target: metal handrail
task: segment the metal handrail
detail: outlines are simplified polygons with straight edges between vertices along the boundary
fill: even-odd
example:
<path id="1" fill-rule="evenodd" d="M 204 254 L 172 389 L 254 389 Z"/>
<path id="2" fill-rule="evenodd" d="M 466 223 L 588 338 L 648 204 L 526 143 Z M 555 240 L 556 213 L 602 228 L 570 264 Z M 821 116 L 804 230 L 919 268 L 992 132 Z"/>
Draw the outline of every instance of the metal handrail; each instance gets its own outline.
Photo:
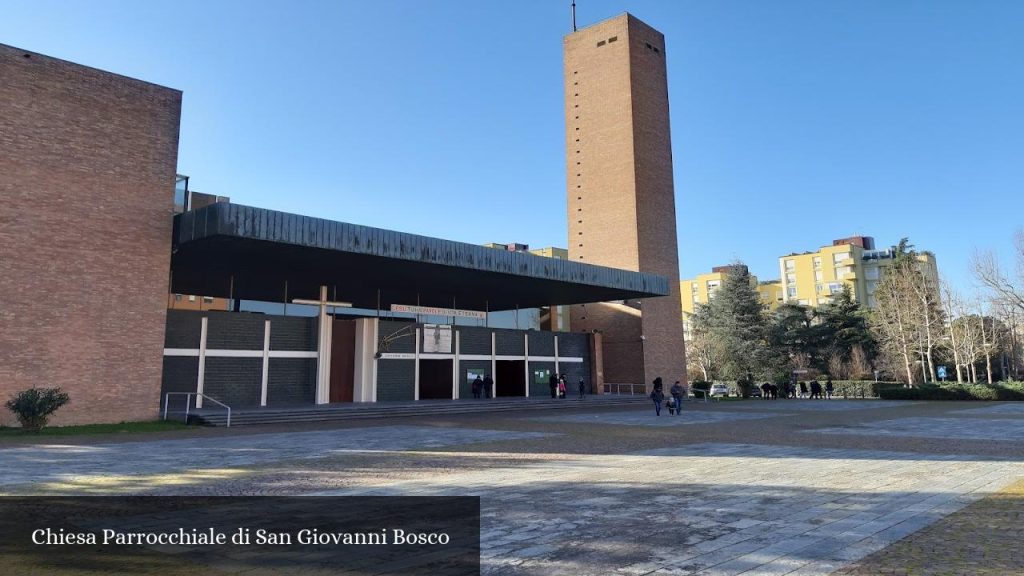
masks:
<path id="1" fill-rule="evenodd" d="M 606 391 L 605 394 L 612 395 L 623 395 L 622 388 L 627 387 L 629 391 L 628 394 L 632 396 L 637 394 L 636 391 L 638 387 L 641 390 L 640 395 L 646 394 L 646 387 L 641 384 L 629 384 L 605 383 L 604 386 Z M 613 393 L 612 389 L 613 385 L 615 387 Z"/>
<path id="2" fill-rule="evenodd" d="M 169 405 L 169 397 L 172 395 L 186 395 L 185 423 L 187 423 L 190 412 L 191 404 L 191 396 L 201 397 L 214 403 L 219 405 L 227 410 L 227 418 L 226 427 L 230 427 L 231 421 L 231 407 L 207 395 L 196 392 L 168 392 L 165 396 L 165 402 L 163 420 L 167 420 Z"/>

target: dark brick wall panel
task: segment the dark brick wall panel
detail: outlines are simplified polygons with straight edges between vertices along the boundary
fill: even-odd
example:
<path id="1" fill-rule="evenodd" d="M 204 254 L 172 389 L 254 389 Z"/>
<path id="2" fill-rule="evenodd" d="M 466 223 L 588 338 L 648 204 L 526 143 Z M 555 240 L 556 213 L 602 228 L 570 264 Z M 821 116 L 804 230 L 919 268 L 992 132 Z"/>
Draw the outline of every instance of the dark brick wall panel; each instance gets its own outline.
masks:
<path id="1" fill-rule="evenodd" d="M 378 362 L 377 375 L 377 401 L 410 401 L 415 399 L 415 360 L 382 360 Z"/>
<path id="2" fill-rule="evenodd" d="M 529 351 L 531 356 L 554 356 L 555 352 L 554 345 L 554 338 L 555 334 L 551 332 L 539 331 L 529 331 Z"/>
<path id="3" fill-rule="evenodd" d="M 272 323 L 272 336 L 277 323 L 274 318 L 258 314 L 222 312 L 208 312 L 207 349 L 250 350 L 263 350 L 265 321 L 269 319 Z"/>
<path id="4" fill-rule="evenodd" d="M 539 370 L 548 370 L 554 373 L 555 367 L 554 362 L 529 362 L 530 380 L 529 393 L 531 397 L 550 397 L 550 387 L 548 382 L 540 383 L 535 382 L 535 378 L 534 371 Z"/>
<path id="5" fill-rule="evenodd" d="M 464 327 L 457 327 L 460 334 L 460 354 L 491 355 L 491 338 L 492 330 L 488 328 Z"/>
<path id="6" fill-rule="evenodd" d="M 315 388 L 317 363 L 316 359 L 271 358 L 269 362 L 268 379 L 268 406 L 272 406 L 292 404 L 313 404 L 315 400 Z"/>
<path id="7" fill-rule="evenodd" d="M 59 425 L 156 419 L 159 413 L 172 222 L 181 92 L 0 44 L 0 327 L 0 399 L 32 386 L 59 386 L 70 394 L 71 402 L 56 413 L 50 424 Z M 0 409 L 0 425 L 16 425 L 12 413 Z"/>
<path id="8" fill-rule="evenodd" d="M 163 361 L 162 378 L 162 386 L 160 396 L 161 409 L 168 392 L 195 392 L 197 387 L 198 365 L 198 357 L 165 357 Z M 171 397 L 171 410 L 184 409 L 185 403 L 185 397 L 176 395 Z"/>
<path id="9" fill-rule="evenodd" d="M 403 331 L 402 334 L 406 334 L 396 339 L 391 342 L 387 351 L 391 353 L 411 353 L 415 352 L 415 334 L 414 330 L 417 325 L 409 323 L 381 320 L 378 329 L 378 337 L 382 339 L 388 336 L 396 333 L 404 328 L 409 327 L 412 332 L 407 332 Z M 454 350 L 454 341 L 453 343 L 453 352 Z"/>
<path id="10" fill-rule="evenodd" d="M 271 319 L 271 350 L 296 351 L 317 351 L 318 318 L 312 317 L 264 316 L 264 319 Z M 258 348 L 262 349 L 262 339 Z M 262 338 L 262 329 L 260 333 Z"/>
<path id="11" fill-rule="evenodd" d="M 498 355 L 522 355 L 525 353 L 524 346 L 524 339 L 523 337 L 524 331 L 508 330 L 495 330 L 496 338 L 495 342 Z"/>
<path id="12" fill-rule="evenodd" d="M 262 358 L 207 357 L 205 365 L 204 394 L 211 397 L 232 407 L 253 406 L 258 406 L 260 401 L 262 373 Z"/>
<path id="13" fill-rule="evenodd" d="M 199 312 L 194 312 L 174 310 L 168 310 L 167 315 L 164 347 L 171 348 L 198 349 L 200 344 L 201 330 L 201 320 L 204 314 Z"/>

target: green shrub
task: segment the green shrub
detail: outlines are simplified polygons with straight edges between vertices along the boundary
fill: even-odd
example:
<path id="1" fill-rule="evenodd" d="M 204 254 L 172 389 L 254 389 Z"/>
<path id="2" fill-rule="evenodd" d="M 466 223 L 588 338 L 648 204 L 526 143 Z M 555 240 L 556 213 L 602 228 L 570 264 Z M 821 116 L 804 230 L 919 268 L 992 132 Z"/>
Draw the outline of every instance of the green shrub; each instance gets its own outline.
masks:
<path id="1" fill-rule="evenodd" d="M 896 387 L 885 387 L 879 389 L 880 396 L 885 399 L 908 400 L 939 400 L 984 401 L 1024 401 L 1024 385 L 1017 383 L 987 384 L 946 383 L 940 385 L 928 384 L 912 388 Z"/>
<path id="2" fill-rule="evenodd" d="M 694 390 L 702 390 L 706 392 L 710 390 L 712 383 L 708 381 L 702 380 L 696 380 L 690 383 L 690 387 Z"/>
<path id="3" fill-rule="evenodd" d="M 737 381 L 736 384 L 736 392 L 740 397 L 745 398 L 749 398 L 751 394 L 752 388 L 756 385 L 754 381 L 745 378 Z"/>
<path id="4" fill-rule="evenodd" d="M 32 432 L 39 432 L 47 423 L 49 416 L 69 402 L 69 395 L 59 388 L 33 388 L 21 391 L 13 396 L 4 405 L 15 414 L 23 429 Z"/>

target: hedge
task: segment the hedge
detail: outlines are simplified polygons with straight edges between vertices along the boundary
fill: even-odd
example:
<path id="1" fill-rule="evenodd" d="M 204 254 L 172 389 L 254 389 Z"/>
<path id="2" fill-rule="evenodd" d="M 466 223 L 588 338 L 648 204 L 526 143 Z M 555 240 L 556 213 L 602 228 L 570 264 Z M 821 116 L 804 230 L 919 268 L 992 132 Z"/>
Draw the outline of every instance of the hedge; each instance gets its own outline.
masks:
<path id="1" fill-rule="evenodd" d="M 879 389 L 893 387 L 902 387 L 901 383 L 892 382 L 856 381 L 838 380 L 834 380 L 833 385 L 834 389 L 832 394 L 833 398 L 879 398 Z M 740 395 L 739 385 L 734 381 L 723 381 L 728 385 L 730 394 L 735 395 Z M 755 386 L 760 386 L 764 381 L 755 381 Z M 818 380 L 824 386 L 827 380 Z M 799 386 L 796 391 L 799 395 Z"/>
<path id="2" fill-rule="evenodd" d="M 913 388 L 895 387 L 884 387 L 879 390 L 882 399 L 905 400 L 955 400 L 970 401 L 974 400 L 987 401 L 1024 401 L 1024 383 L 1018 382 L 1006 382 L 999 384 L 967 384 L 949 383 L 938 385 L 930 384 L 918 386 Z"/>

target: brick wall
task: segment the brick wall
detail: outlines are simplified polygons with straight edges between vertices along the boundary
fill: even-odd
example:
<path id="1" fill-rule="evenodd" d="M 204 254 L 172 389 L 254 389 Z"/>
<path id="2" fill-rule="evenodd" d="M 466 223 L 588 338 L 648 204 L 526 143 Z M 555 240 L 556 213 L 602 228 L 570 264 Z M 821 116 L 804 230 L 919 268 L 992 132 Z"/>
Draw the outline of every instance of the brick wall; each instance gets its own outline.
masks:
<path id="1" fill-rule="evenodd" d="M 155 419 L 158 415 L 181 95 L 178 91 L 37 54 L 0 44 L 0 317 L 0 399 L 32 386 L 61 386 L 72 399 L 51 421 L 54 425 Z M 1 410 L 0 424 L 14 424 L 13 415 Z"/>
<path id="2" fill-rule="evenodd" d="M 377 364 L 377 401 L 410 401 L 415 399 L 415 360 L 380 360 Z"/>

